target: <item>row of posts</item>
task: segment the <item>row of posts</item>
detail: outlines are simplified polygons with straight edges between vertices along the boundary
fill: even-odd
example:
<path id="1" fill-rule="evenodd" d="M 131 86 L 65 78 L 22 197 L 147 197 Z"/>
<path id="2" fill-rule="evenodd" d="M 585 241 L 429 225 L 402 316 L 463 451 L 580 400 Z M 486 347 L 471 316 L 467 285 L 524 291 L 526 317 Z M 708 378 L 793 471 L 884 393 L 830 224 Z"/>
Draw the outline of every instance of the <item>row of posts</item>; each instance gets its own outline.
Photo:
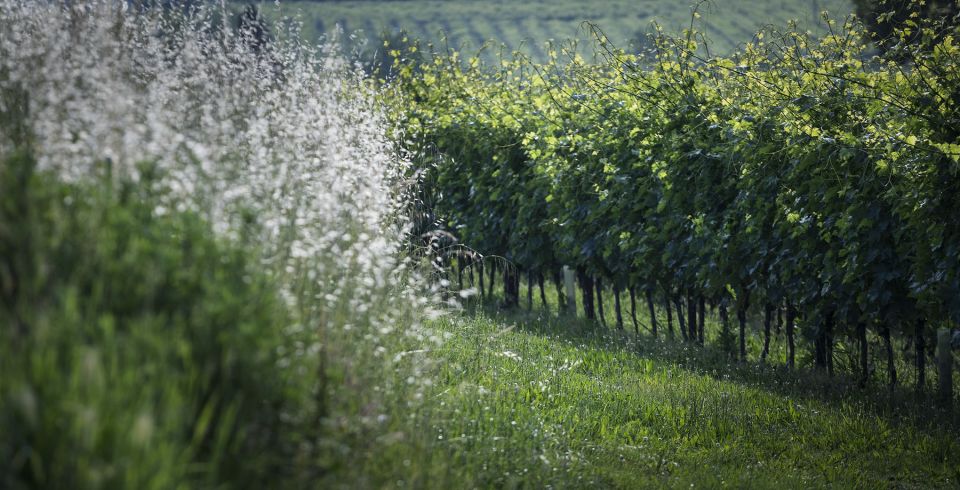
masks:
<path id="1" fill-rule="evenodd" d="M 952 334 L 950 329 L 940 328 L 937 333 L 937 343 L 936 354 L 939 386 L 938 393 L 943 400 L 949 402 L 953 399 Z M 567 266 L 563 266 L 563 278 L 567 300 L 566 305 L 569 314 L 576 315 L 576 295 L 574 270 Z"/>
<path id="2" fill-rule="evenodd" d="M 953 396 L 952 363 L 952 333 L 950 329 L 944 328 L 940 328 L 937 333 L 937 344 L 936 355 L 937 359 L 939 387 L 938 391 L 943 400 L 948 402 L 952 401 Z"/>

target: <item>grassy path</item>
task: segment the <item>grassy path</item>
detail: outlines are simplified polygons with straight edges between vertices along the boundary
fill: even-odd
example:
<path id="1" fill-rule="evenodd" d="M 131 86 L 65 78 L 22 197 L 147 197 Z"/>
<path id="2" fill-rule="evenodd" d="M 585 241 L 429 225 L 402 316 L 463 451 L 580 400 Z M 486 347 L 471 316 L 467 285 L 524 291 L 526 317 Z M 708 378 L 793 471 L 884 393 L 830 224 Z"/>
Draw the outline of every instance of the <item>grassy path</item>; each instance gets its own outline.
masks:
<path id="1" fill-rule="evenodd" d="M 770 367 L 726 365 L 718 354 L 684 346 L 677 342 L 598 331 L 574 320 L 559 321 L 541 318 L 534 312 L 495 318 L 492 314 L 465 314 L 440 321 L 439 327 L 449 338 L 433 356 L 438 363 L 434 388 L 417 414 L 416 452 L 408 442 L 386 446 L 384 470 L 392 461 L 406 469 L 402 486 L 455 487 L 728 487 L 745 488 L 901 487 L 906 488 L 955 487 L 960 477 L 960 444 L 955 426 L 922 425 L 913 418 L 892 418 L 885 393 L 838 389 L 835 379 L 829 389 L 810 373 L 801 375 Z"/>

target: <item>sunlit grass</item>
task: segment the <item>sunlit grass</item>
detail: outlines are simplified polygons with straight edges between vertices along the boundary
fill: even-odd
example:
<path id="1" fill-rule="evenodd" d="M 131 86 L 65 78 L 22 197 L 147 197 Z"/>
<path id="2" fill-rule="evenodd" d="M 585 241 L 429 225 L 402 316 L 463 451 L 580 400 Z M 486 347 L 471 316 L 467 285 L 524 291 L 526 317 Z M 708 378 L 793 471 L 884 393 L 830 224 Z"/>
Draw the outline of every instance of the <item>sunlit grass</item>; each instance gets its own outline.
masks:
<path id="1" fill-rule="evenodd" d="M 429 402 L 419 413 L 422 446 L 432 458 L 405 459 L 412 466 L 411 477 L 428 486 L 578 486 L 761 487 L 948 487 L 955 484 L 960 460 L 956 429 L 933 421 L 926 425 L 910 418 L 891 419 L 872 399 L 878 392 L 849 393 L 838 397 L 818 393 L 819 380 L 809 374 L 779 373 L 757 366 L 724 365 L 692 348 L 669 341 L 600 331 L 594 326 L 570 319 L 557 320 L 534 313 L 494 317 L 487 313 L 474 313 L 442 320 L 440 329 L 453 335 L 435 355 L 440 366 Z"/>

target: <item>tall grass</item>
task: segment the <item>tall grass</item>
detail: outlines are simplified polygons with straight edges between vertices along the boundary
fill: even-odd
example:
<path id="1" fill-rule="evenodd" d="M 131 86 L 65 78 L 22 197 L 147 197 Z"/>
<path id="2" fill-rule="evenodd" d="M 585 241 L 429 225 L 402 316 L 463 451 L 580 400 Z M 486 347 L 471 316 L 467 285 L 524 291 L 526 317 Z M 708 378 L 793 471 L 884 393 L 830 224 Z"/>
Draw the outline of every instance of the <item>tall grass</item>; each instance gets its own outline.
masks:
<path id="1" fill-rule="evenodd" d="M 229 12 L 218 7 L 167 9 L 104 1 L 66 3 L 0 0 L 0 204 L 0 242 L 5 260 L 0 275 L 3 374 L 0 379 L 1 486 L 98 487 L 256 486 L 260 483 L 358 481 L 365 465 L 375 464 L 374 441 L 398 430 L 400 409 L 415 405 L 428 380 L 425 355 L 437 337 L 420 323 L 432 303 L 402 251 L 406 226 L 400 216 L 406 162 L 397 157 L 384 131 L 384 118 L 358 68 L 339 55 L 335 43 L 317 48 L 301 44 L 294 28 L 279 28 L 265 44 L 250 29 L 236 28 Z"/>

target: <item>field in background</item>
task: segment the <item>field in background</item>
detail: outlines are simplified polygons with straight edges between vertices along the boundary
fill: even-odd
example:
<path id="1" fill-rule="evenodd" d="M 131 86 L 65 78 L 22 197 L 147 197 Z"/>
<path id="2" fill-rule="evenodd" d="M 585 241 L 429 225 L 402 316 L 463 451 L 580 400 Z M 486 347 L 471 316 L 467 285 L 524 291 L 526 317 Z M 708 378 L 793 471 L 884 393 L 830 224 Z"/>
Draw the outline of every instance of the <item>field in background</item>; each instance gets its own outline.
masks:
<path id="1" fill-rule="evenodd" d="M 549 40 L 590 39 L 589 33 L 581 29 L 584 21 L 596 22 L 617 46 L 626 46 L 651 30 L 651 22 L 657 22 L 670 32 L 678 32 L 689 24 L 691 17 L 690 3 L 667 0 L 602 0 L 587 2 L 572 0 L 536 0 L 525 2 L 498 0 L 392 0 L 354 0 L 330 2 L 281 2 L 278 7 L 272 2 L 261 2 L 261 9 L 268 18 L 300 15 L 304 25 L 304 35 L 313 41 L 339 25 L 348 33 L 359 33 L 358 39 L 377 40 L 383 32 L 399 33 L 402 29 L 414 38 L 435 42 L 446 36 L 451 47 L 463 47 L 468 51 L 478 49 L 486 40 L 504 44 L 511 49 L 524 45 L 526 52 L 538 60 L 545 58 L 543 44 Z M 820 11 L 828 10 L 833 18 L 842 19 L 853 10 L 849 0 L 717 0 L 703 7 L 699 28 L 707 33 L 712 42 L 712 50 L 718 53 L 728 53 L 738 45 L 751 40 L 755 32 L 764 25 L 782 26 L 791 20 L 797 20 L 800 26 L 818 34 L 826 31 L 820 19 Z M 380 43 L 372 42 L 367 49 L 376 49 Z"/>

